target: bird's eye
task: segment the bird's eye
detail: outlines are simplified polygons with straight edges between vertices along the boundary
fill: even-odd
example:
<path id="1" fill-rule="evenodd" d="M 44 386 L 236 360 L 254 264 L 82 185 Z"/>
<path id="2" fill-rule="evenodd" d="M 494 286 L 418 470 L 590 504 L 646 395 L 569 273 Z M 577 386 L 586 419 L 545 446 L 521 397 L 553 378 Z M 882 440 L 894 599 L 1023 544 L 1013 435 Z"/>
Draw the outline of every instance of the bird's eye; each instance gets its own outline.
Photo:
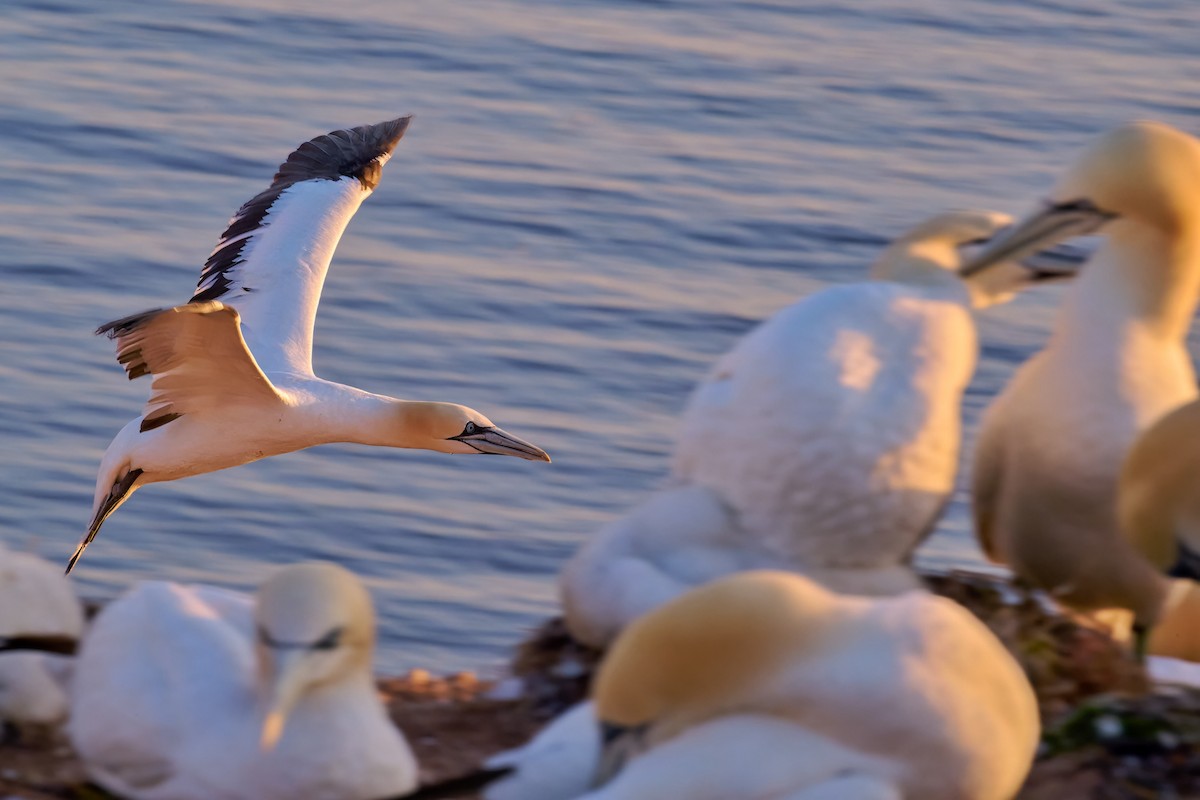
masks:
<path id="1" fill-rule="evenodd" d="M 335 628 L 311 645 L 311 649 L 316 650 L 332 650 L 338 647 L 343 633 L 343 628 Z"/>
<path id="2" fill-rule="evenodd" d="M 475 434 L 477 430 L 477 425 L 473 422 L 468 422 L 464 428 L 463 435 L 471 435 Z"/>

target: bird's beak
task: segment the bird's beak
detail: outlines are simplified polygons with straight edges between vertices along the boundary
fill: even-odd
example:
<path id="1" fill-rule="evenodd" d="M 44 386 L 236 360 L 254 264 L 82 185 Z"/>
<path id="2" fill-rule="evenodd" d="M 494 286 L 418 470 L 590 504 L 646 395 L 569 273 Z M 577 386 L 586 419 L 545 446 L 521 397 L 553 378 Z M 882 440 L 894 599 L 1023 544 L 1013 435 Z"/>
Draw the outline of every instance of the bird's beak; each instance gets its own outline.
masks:
<path id="1" fill-rule="evenodd" d="M 451 437 L 468 445 L 481 453 L 514 456 L 529 460 L 551 462 L 550 456 L 546 452 L 534 445 L 508 433 L 497 427 L 482 428 L 475 434 Z"/>
<path id="2" fill-rule="evenodd" d="M 272 649 L 274 665 L 274 674 L 270 679 L 268 685 L 268 703 L 264 717 L 260 740 L 260 746 L 263 753 L 272 750 L 281 738 L 287 718 L 304 688 L 303 662 L 309 651 L 302 649 Z"/>
<path id="3" fill-rule="evenodd" d="M 1049 205 L 999 233 L 963 264 L 960 270 L 960 276 L 969 277 L 997 263 L 1008 262 L 1026 263 L 1027 258 L 1034 257 L 1032 270 L 1039 270 L 1035 254 L 1069 238 L 1092 233 L 1116 216 L 1100 209 L 1086 199 Z M 1060 257 L 1058 266 L 1050 272 L 1061 272 L 1064 262 Z"/>
<path id="4" fill-rule="evenodd" d="M 619 774 L 631 757 L 643 749 L 643 741 L 649 725 L 625 726 L 600 721 L 602 747 L 599 763 L 592 782 L 593 789 L 602 787 Z"/>
<path id="5" fill-rule="evenodd" d="M 1060 243 L 1051 247 L 1027 255 L 1018 262 L 1028 273 L 1028 281 L 1039 282 L 1069 279 L 1075 277 L 1093 254 L 1093 249 L 1067 243 Z"/>

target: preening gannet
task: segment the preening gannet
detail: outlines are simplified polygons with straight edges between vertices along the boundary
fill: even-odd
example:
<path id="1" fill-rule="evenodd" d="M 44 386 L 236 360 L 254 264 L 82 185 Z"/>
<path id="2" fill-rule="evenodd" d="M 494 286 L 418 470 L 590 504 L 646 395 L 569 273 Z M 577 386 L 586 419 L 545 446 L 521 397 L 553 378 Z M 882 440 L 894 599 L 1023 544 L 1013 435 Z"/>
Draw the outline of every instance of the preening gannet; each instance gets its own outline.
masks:
<path id="1" fill-rule="evenodd" d="M 404 738 L 390 720 L 378 696 L 370 668 L 375 634 L 373 609 L 367 591 L 354 575 L 330 563 L 285 566 L 262 585 L 255 599 L 219 588 L 154 582 L 141 584 L 103 609 L 84 640 L 77 663 L 69 734 L 92 779 L 119 795 L 140 800 L 370 800 L 409 793 L 417 784 L 416 762 Z"/>
<path id="2" fill-rule="evenodd" d="M 1011 565 L 1016 573 L 1078 609 L 1125 608 L 1134 612 L 1135 624 L 1143 629 L 1159 616 L 1171 585 L 1118 532 L 1116 494 L 1121 463 L 1138 432 L 1168 411 L 1197 397 L 1196 377 L 1184 341 L 1200 292 L 1200 141 L 1162 124 L 1141 122 L 1118 128 L 1095 141 L 1058 182 L 1045 206 L 988 245 L 964 270 L 986 269 L 995 259 L 1009 259 L 1067 236 L 1102 229 L 1105 240 L 1066 297 L 1047 347 L 1023 366 L 983 416 L 975 457 L 972 498 L 977 535 L 989 557 Z"/>
<path id="3" fill-rule="evenodd" d="M 324 443 L 347 442 L 445 452 L 499 454 L 549 462 L 546 452 L 500 429 L 478 411 L 453 403 L 402 401 L 316 378 L 311 363 L 313 324 L 329 261 L 349 220 L 378 183 L 382 169 L 409 125 L 409 116 L 392 121 L 333 132 L 301 145 L 281 166 L 270 186 L 240 207 L 205 264 L 196 293 L 186 305 L 148 311 L 105 324 L 96 331 L 116 339 L 118 359 L 131 379 L 153 374 L 152 393 L 142 415 L 124 427 L 107 449 L 99 469 L 91 524 L 68 564 L 68 573 L 106 520 L 138 487 L 218 470 Z"/>
<path id="4" fill-rule="evenodd" d="M 1168 590 L 1156 615 L 1140 620 L 1144 626 L 1152 626 L 1147 648 L 1150 653 L 1200 662 L 1200 575 L 1200 403 L 1198 399 L 1165 415 L 1146 429 L 1129 450 L 1120 475 L 1117 505 L 1120 530 L 1133 547 L 1155 567 L 1171 577 Z M 1150 599 L 1162 593 L 1159 589 Z"/>
<path id="5" fill-rule="evenodd" d="M 957 276 L 961 247 L 988 238 L 1011 220 L 990 212 L 954 212 L 931 218 L 888 246 L 871 269 L 872 281 L 837 286 L 813 294 L 785 308 L 744 336 L 695 389 L 682 415 L 667 488 L 590 538 L 561 574 L 560 588 L 568 626 L 577 639 L 603 647 L 632 619 L 690 587 L 739 569 L 784 568 L 804 572 L 836 591 L 889 595 L 920 586 L 907 564 L 914 549 L 934 527 L 954 485 L 959 456 L 961 396 L 975 368 L 978 350 L 971 308 L 1005 300 L 1025 283 L 1061 274 L 1040 267 L 998 262 L 965 282 Z"/>
<path id="6" fill-rule="evenodd" d="M 569 711 L 527 746 L 504 759 L 518 771 L 498 784 L 487 800 L 646 800 L 676 797 L 691 800 L 796 800 L 823 797 L 1005 800 L 1015 794 L 1030 766 L 1040 735 L 1036 700 L 1023 672 L 1003 646 L 972 614 L 954 603 L 920 590 L 889 598 L 842 597 L 803 577 L 789 572 L 750 571 L 718 580 L 682 595 L 632 623 L 617 639 L 600 668 L 593 686 L 593 703 Z M 561 771 L 563 763 L 595 768 L 592 791 L 582 795 Z M 581 726 L 588 715 L 600 724 L 591 732 Z"/>
<path id="7" fill-rule="evenodd" d="M 0 723 L 8 723 L 20 729 L 56 726 L 66 719 L 69 706 L 65 686 L 70 660 L 58 655 L 34 651 L 69 652 L 82 633 L 85 622 L 82 607 L 69 580 L 50 563 L 31 554 L 8 550 L 0 543 Z"/>

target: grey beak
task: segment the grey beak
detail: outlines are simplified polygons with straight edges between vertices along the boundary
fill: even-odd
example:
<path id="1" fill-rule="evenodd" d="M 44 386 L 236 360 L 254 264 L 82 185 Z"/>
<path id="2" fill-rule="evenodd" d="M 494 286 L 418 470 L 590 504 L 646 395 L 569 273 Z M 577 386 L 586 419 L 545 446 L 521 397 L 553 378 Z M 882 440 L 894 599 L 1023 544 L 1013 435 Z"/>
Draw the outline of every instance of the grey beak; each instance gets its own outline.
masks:
<path id="1" fill-rule="evenodd" d="M 497 427 L 491 428 L 480 428 L 475 434 L 451 437 L 472 447 L 481 453 L 514 456 L 528 460 L 551 462 L 550 456 L 546 452 L 534 445 L 508 433 Z"/>
<path id="2" fill-rule="evenodd" d="M 1034 257 L 1033 271 L 1038 270 L 1035 254 L 1071 237 L 1089 234 L 1096 231 L 1115 216 L 1098 208 L 1087 200 L 1050 205 L 1001 232 L 963 264 L 959 273 L 965 278 L 1000 262 L 1013 261 L 1025 264 L 1027 259 Z M 1053 273 L 1064 272 L 1066 261 L 1058 257 L 1056 266 L 1049 270 Z"/>

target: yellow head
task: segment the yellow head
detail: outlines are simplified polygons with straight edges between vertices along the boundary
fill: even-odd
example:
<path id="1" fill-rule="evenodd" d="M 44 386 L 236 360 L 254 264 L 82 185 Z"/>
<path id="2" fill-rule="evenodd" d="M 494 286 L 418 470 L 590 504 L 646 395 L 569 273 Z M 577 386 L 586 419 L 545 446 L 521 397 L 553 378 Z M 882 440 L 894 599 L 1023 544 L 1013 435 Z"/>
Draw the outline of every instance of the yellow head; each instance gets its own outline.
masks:
<path id="1" fill-rule="evenodd" d="M 1105 228 L 1110 237 L 1155 235 L 1170 241 L 1186 235 L 1192 239 L 1200 228 L 1200 142 L 1185 133 L 1155 122 L 1134 122 L 1111 131 L 1098 138 L 1066 172 L 1058 182 L 1044 206 L 993 241 L 963 267 L 967 275 L 999 261 L 1017 259 L 1059 241 Z"/>
<path id="2" fill-rule="evenodd" d="M 971 244 L 984 242 L 1013 221 L 1011 217 L 999 212 L 961 210 L 940 214 L 921 223 L 893 241 L 873 264 L 869 272 L 871 279 L 918 283 L 958 270 L 961 260 L 959 248 Z"/>
<path id="3" fill-rule="evenodd" d="M 756 678 L 816 647 L 832 632 L 839 617 L 834 596 L 816 584 L 794 573 L 770 571 L 743 572 L 699 587 L 649 613 L 631 624 L 616 640 L 599 669 L 593 687 L 597 716 L 604 723 L 629 729 L 652 724 L 672 714 L 701 718 L 737 701 L 751 687 Z"/>
<path id="4" fill-rule="evenodd" d="M 1050 205 L 1090 204 L 1111 218 L 1113 227 L 1126 223 L 1145 225 L 1171 237 L 1200 225 L 1200 143 L 1193 137 L 1165 124 L 1141 121 L 1117 128 L 1099 137 L 1067 171 L 1057 183 L 1049 199 Z"/>
<path id="5" fill-rule="evenodd" d="M 303 696 L 324 686 L 364 675 L 370 679 L 370 665 L 375 637 L 375 624 L 373 608 L 368 592 L 356 576 L 341 567 L 328 563 L 305 563 L 286 567 L 276 572 L 258 590 L 255 614 L 260 672 L 267 702 L 262 734 L 263 749 L 271 749 L 282 735 L 287 715 Z"/>
<path id="6" fill-rule="evenodd" d="M 897 239 L 884 251 L 871 268 L 870 277 L 876 280 L 886 280 L 915 285 L 965 285 L 973 307 L 980 308 L 1008 301 L 1021 289 L 1035 282 L 1047 279 L 1070 277 L 1078 264 L 1067 262 L 1065 253 L 1058 256 L 1058 262 L 1051 267 L 1048 257 L 1038 256 L 1025 263 L 999 262 L 964 279 L 958 273 L 963 261 L 963 249 L 975 245 L 984 245 L 1012 223 L 1012 218 L 1000 212 L 961 210 L 940 214 L 922 223 Z"/>
<path id="7" fill-rule="evenodd" d="M 396 446 L 425 449 L 448 453 L 509 455 L 529 460 L 550 461 L 550 457 L 541 449 L 497 427 L 486 417 L 473 409 L 458 404 L 439 402 L 395 401 L 393 406 L 397 425 L 396 438 L 392 443 Z"/>

